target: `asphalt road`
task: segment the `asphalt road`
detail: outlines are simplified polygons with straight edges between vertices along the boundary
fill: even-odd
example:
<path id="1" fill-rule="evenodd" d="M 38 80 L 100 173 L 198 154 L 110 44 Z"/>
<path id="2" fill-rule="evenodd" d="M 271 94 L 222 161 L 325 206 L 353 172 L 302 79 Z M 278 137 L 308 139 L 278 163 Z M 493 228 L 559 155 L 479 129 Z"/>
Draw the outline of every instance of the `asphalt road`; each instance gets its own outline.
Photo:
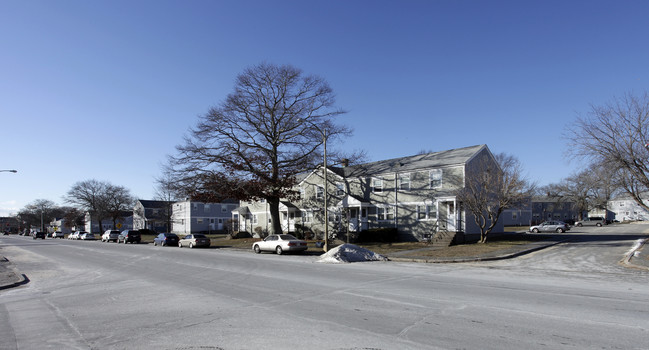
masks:
<path id="1" fill-rule="evenodd" d="M 568 237 L 574 241 L 511 260 L 475 263 L 437 264 L 374 262 L 347 264 L 320 264 L 314 256 L 261 254 L 221 249 L 195 249 L 59 240 L 33 240 L 28 237 L 0 237 L 2 251 L 31 281 L 22 287 L 0 291 L 0 349 L 426 349 L 649 349 L 649 271 L 624 267 L 618 263 L 648 225 L 621 225 L 602 228 L 574 228 Z"/>

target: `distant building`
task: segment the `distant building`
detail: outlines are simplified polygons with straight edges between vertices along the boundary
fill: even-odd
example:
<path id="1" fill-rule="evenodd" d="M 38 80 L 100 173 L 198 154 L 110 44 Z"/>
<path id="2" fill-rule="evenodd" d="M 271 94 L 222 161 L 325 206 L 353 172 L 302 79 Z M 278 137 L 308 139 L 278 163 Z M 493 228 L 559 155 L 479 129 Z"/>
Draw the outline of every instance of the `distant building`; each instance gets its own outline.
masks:
<path id="1" fill-rule="evenodd" d="M 85 225 L 82 229 L 87 232 L 98 233 L 100 234 L 107 230 L 115 229 L 120 231 L 133 229 L 133 215 L 132 211 L 125 211 L 121 213 L 121 217 L 115 222 L 115 227 L 112 219 L 103 219 L 100 226 L 96 219 L 93 221 L 94 218 L 91 218 L 90 213 L 86 211 L 85 218 Z"/>
<path id="2" fill-rule="evenodd" d="M 540 197 L 534 197 L 532 200 L 532 226 L 548 220 L 559 220 L 570 224 L 579 219 L 579 212 L 575 208 L 575 204 L 572 202 L 564 201 L 560 198 L 556 197 L 551 197 L 544 196 Z"/>
<path id="3" fill-rule="evenodd" d="M 615 220 L 622 221 L 645 221 L 649 220 L 649 212 L 644 207 L 640 206 L 637 202 L 627 195 L 628 196 L 621 196 L 611 200 L 608 203 L 608 208 Z M 649 204 L 649 193 L 645 193 L 642 200 L 644 204 Z"/>
<path id="4" fill-rule="evenodd" d="M 133 210 L 133 229 L 149 229 L 158 232 L 171 232 L 171 223 L 173 202 L 167 201 L 145 200 L 137 200 Z"/>
<path id="5" fill-rule="evenodd" d="M 20 228 L 20 223 L 16 217 L 0 217 L 0 231 L 4 232 L 7 231 L 13 233 L 17 233 Z"/>
<path id="6" fill-rule="evenodd" d="M 172 209 L 172 232 L 178 234 L 201 233 L 208 233 L 225 232 L 228 228 L 227 224 L 231 217 L 231 212 L 237 207 L 239 202 L 234 200 L 226 200 L 220 203 L 205 203 L 196 201 L 186 200 L 173 203 Z"/>

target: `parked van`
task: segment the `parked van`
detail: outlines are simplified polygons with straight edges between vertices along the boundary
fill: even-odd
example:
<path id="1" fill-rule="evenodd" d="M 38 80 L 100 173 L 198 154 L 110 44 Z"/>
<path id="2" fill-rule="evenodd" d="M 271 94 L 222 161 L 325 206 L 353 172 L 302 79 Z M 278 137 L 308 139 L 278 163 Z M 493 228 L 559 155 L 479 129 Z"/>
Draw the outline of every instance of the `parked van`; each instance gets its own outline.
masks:
<path id="1" fill-rule="evenodd" d="M 606 225 L 606 220 L 602 217 L 590 217 L 588 218 L 583 219 L 585 220 L 575 222 L 575 225 L 579 227 L 586 226 L 596 226 L 600 227 L 604 225 Z"/>

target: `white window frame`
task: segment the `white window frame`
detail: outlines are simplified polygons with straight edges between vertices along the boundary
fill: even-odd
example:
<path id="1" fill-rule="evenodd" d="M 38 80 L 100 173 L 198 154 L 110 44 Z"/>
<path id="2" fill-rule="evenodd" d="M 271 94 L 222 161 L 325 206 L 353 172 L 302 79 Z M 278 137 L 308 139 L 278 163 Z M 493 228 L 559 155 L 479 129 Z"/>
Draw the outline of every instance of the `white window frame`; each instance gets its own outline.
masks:
<path id="1" fill-rule="evenodd" d="M 431 189 L 442 188 L 443 170 L 441 169 L 431 169 L 429 173 L 429 185 Z"/>
<path id="2" fill-rule="evenodd" d="M 411 178 L 410 173 L 406 173 L 402 174 L 399 174 L 399 190 L 404 191 L 410 191 L 411 187 Z M 407 188 L 403 185 L 406 184 L 407 184 Z"/>
<path id="3" fill-rule="evenodd" d="M 258 224 L 258 215 L 256 214 L 252 214 L 252 224 Z"/>
<path id="4" fill-rule="evenodd" d="M 394 217 L 395 213 L 394 206 L 381 206 L 377 207 L 377 220 L 380 221 L 394 221 Z"/>
<path id="5" fill-rule="evenodd" d="M 374 193 L 379 193 L 383 192 L 383 178 L 381 177 L 373 177 L 371 180 L 371 191 Z"/>
<path id="6" fill-rule="evenodd" d="M 421 221 L 428 220 L 433 220 L 437 219 L 437 203 L 433 203 L 431 204 L 425 204 L 417 205 L 417 219 Z"/>
<path id="7" fill-rule="evenodd" d="M 316 185 L 316 199 L 323 199 L 324 197 L 324 187 L 319 185 Z"/>

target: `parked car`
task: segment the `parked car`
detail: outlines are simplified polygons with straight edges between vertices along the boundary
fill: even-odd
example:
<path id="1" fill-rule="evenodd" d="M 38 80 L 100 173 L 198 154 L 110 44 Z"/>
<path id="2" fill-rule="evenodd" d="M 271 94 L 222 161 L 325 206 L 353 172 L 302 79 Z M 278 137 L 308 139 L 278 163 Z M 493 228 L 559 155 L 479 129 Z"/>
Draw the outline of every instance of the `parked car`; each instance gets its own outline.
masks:
<path id="1" fill-rule="evenodd" d="M 34 232 L 33 231 L 32 236 L 34 240 L 38 238 L 45 239 L 46 237 L 46 233 L 44 232 Z"/>
<path id="2" fill-rule="evenodd" d="M 561 221 L 547 221 L 538 225 L 530 227 L 529 231 L 534 233 L 543 232 L 555 232 L 562 233 L 567 231 L 570 229 L 568 225 Z"/>
<path id="3" fill-rule="evenodd" d="M 139 231 L 131 230 L 123 230 L 118 237 L 117 243 L 138 243 L 138 245 L 141 241 L 141 236 Z"/>
<path id="4" fill-rule="evenodd" d="M 63 232 L 57 231 L 52 234 L 52 237 L 53 239 L 58 238 L 63 239 L 65 235 L 64 234 Z"/>
<path id="5" fill-rule="evenodd" d="M 86 232 L 82 234 L 79 239 L 82 240 L 96 240 L 94 233 L 92 233 Z"/>
<path id="6" fill-rule="evenodd" d="M 289 251 L 304 251 L 308 249 L 306 241 L 300 240 L 292 235 L 286 234 L 281 234 L 279 235 L 270 235 L 262 241 L 255 242 L 252 247 L 255 253 L 260 253 L 263 251 L 275 251 L 279 255 Z"/>
<path id="7" fill-rule="evenodd" d="M 577 221 L 576 220 L 575 225 L 579 227 L 586 226 L 596 226 L 600 227 L 607 224 L 606 220 L 602 217 L 590 217 L 588 218 L 583 219 L 585 220 Z"/>
<path id="8" fill-rule="evenodd" d="M 171 233 L 160 233 L 159 235 L 155 237 L 153 241 L 155 247 L 159 244 L 159 245 L 164 246 L 178 246 L 179 241 L 179 237 L 175 234 Z"/>
<path id="9" fill-rule="evenodd" d="M 203 234 L 190 234 L 181 239 L 178 243 L 178 247 L 182 247 L 187 246 L 190 248 L 199 247 L 209 247 L 211 244 L 211 240 Z"/>
<path id="10" fill-rule="evenodd" d="M 84 233 L 87 233 L 84 231 L 75 231 L 75 232 L 70 234 L 68 237 L 68 239 L 77 240 L 79 240 Z"/>
<path id="11" fill-rule="evenodd" d="M 111 241 L 118 242 L 118 237 L 119 239 L 120 232 L 116 230 L 107 230 L 102 234 L 101 238 L 102 242 L 109 242 Z"/>

